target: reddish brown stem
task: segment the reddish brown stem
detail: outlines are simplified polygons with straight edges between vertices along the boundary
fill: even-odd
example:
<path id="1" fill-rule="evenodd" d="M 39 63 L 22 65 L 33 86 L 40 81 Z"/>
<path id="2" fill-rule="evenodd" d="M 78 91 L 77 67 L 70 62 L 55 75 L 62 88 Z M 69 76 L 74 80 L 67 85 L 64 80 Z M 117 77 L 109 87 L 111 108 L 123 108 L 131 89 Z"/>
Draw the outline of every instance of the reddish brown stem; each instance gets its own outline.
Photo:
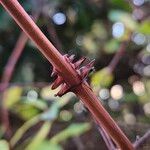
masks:
<path id="1" fill-rule="evenodd" d="M 3 83 L 0 87 L 0 91 L 3 92 L 2 97 L 2 102 L 1 113 L 3 126 L 5 127 L 6 131 L 6 136 L 9 138 L 11 134 L 11 128 L 9 120 L 9 114 L 7 109 L 4 104 L 5 96 L 5 91 L 7 88 L 9 84 L 9 80 L 10 81 L 16 64 L 22 52 L 26 42 L 27 42 L 28 37 L 22 32 L 20 36 L 12 53 L 11 56 L 10 56 L 5 68 L 4 69 L 4 73 L 3 71 L 1 82 Z"/>
<path id="2" fill-rule="evenodd" d="M 26 35 L 23 31 L 20 35 L 18 40 L 15 46 L 15 47 L 12 52 L 5 67 L 2 75 L 1 82 L 3 84 L 0 84 L 0 92 L 3 92 L 2 97 L 2 103 L 1 101 L 2 105 L 1 110 L 2 121 L 4 126 L 6 130 L 6 136 L 9 137 L 10 137 L 11 133 L 11 128 L 9 120 L 9 114 L 7 109 L 4 105 L 5 95 L 5 93 L 6 95 L 5 90 L 8 88 L 10 80 L 11 80 L 14 70 L 15 67 L 17 62 L 19 59 L 22 53 L 26 43 L 28 39 L 27 35 Z M 36 21 L 38 17 L 38 15 L 37 14 L 34 16 L 33 17 Z"/>
<path id="3" fill-rule="evenodd" d="M 133 149 L 133 145 L 131 143 L 120 129 L 113 119 L 110 116 L 105 109 L 104 109 L 99 100 L 94 94 L 86 82 L 81 83 L 81 81 L 80 77 L 77 72 L 64 58 L 57 50 L 48 40 L 45 36 L 36 25 L 24 10 L 20 4 L 15 0 L 2 0 L 0 1 L 3 6 L 10 14 L 15 20 L 18 24 L 28 35 L 37 45 L 40 50 L 44 55 L 53 65 L 55 67 L 66 83 L 74 88 L 73 92 L 83 101 L 85 105 L 90 111 L 94 117 L 98 122 L 98 124 L 103 126 L 107 132 L 113 139 L 119 148 L 126 150 L 128 149 L 131 150 Z"/>
<path id="4" fill-rule="evenodd" d="M 15 47 L 12 52 L 11 56 L 9 58 L 5 68 L 4 69 L 1 80 L 1 83 L 3 83 L 0 87 L 0 91 L 2 91 L 7 88 L 10 80 L 14 71 L 15 66 L 23 50 L 28 38 L 24 32 L 22 32 L 17 42 Z"/>
<path id="5" fill-rule="evenodd" d="M 124 134 L 115 122 L 103 107 L 101 104 L 99 99 L 94 95 L 92 91 L 87 84 L 88 83 L 83 83 L 75 89 L 74 93 L 82 100 L 85 105 L 90 111 L 94 117 L 97 121 L 99 125 L 103 125 L 102 126 L 111 137 L 114 141 L 122 150 L 133 149 L 133 147 L 131 143 Z"/>
<path id="6" fill-rule="evenodd" d="M 114 56 L 110 63 L 108 67 L 109 67 L 111 73 L 114 71 L 118 63 L 124 54 L 127 46 L 127 42 L 125 41 L 123 42 L 122 42 L 119 49 Z"/>

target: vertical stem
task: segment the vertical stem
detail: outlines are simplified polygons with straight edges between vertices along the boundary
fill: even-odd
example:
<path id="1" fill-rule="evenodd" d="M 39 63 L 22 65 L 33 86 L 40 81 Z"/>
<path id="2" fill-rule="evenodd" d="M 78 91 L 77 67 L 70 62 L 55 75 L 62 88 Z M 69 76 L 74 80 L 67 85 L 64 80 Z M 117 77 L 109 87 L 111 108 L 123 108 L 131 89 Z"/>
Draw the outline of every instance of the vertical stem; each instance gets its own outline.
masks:
<path id="1" fill-rule="evenodd" d="M 16 64 L 20 57 L 22 53 L 26 43 L 28 39 L 28 38 L 24 32 L 23 31 L 20 35 L 18 40 L 15 46 L 15 47 L 12 52 L 5 67 L 2 75 L 0 88 L 0 92 L 3 92 L 2 96 L 2 100 L 1 103 L 2 103 L 1 110 L 2 122 L 6 130 L 6 136 L 9 137 L 10 137 L 11 133 L 11 128 L 9 120 L 9 114 L 7 109 L 4 104 L 5 99 L 6 95 L 5 90 L 8 88 L 10 80 L 11 80 Z M 35 14 L 33 17 L 36 21 L 37 19 L 39 15 L 40 14 Z"/>
<path id="2" fill-rule="evenodd" d="M 110 63 L 108 67 L 109 67 L 111 73 L 114 71 L 118 63 L 124 54 L 127 46 L 127 41 L 126 43 L 125 41 L 121 43 L 119 50 L 118 50 L 113 58 Z"/>
<path id="3" fill-rule="evenodd" d="M 15 47 L 12 52 L 12 54 L 11 54 L 5 67 L 2 75 L 1 82 L 2 84 L 0 88 L 0 91 L 2 91 L 7 88 L 10 80 L 14 71 L 15 66 L 23 50 L 28 38 L 24 32 L 23 31 L 20 35 L 20 36 L 17 42 Z"/>
<path id="4" fill-rule="evenodd" d="M 58 37 L 54 26 L 52 22 L 49 23 L 49 21 L 46 26 L 47 26 L 47 29 L 50 36 L 53 42 L 57 49 L 60 49 L 58 50 L 62 51 L 62 45 Z M 47 20 L 49 19 L 45 17 Z M 52 21 L 52 20 L 51 19 L 51 21 Z"/>

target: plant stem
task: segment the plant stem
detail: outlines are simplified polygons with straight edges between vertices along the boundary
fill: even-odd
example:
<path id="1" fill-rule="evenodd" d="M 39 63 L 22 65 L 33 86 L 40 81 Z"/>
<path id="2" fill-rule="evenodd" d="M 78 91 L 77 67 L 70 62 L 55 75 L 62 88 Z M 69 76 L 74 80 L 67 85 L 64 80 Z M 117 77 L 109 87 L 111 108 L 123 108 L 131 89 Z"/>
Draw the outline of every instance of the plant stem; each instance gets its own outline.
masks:
<path id="1" fill-rule="evenodd" d="M 52 19 L 51 22 L 47 22 L 47 26 L 46 24 L 47 28 L 47 30 L 53 42 L 57 49 L 59 49 L 59 51 L 62 51 L 62 45 L 58 37 L 54 26 L 52 22 Z M 46 20 L 49 20 L 49 18 L 45 16 L 44 16 Z"/>
<path id="2" fill-rule="evenodd" d="M 6 136 L 9 138 L 11 135 L 11 129 L 9 119 L 9 114 L 7 109 L 4 104 L 5 99 L 6 95 L 5 90 L 8 88 L 10 80 L 11 80 L 15 67 L 22 53 L 26 43 L 28 39 L 27 35 L 23 32 L 22 32 L 19 37 L 14 49 L 13 50 L 4 69 L 1 80 L 2 85 L 1 83 L 0 86 L 0 92 L 4 93 L 2 95 L 2 100 L 1 104 L 2 102 L 1 110 L 3 126 L 5 127 L 6 131 Z M 37 15 L 33 16 L 34 19 L 37 20 L 38 16 L 39 15 Z"/>
<path id="3" fill-rule="evenodd" d="M 98 98 L 94 95 L 92 90 L 89 87 L 86 82 L 84 82 L 74 90 L 74 93 L 82 100 L 85 105 L 90 111 L 94 117 L 97 122 L 98 122 L 99 126 L 102 125 L 102 126 L 111 137 L 117 145 L 122 150 L 133 149 L 133 147 L 129 140 L 127 138 L 115 122 L 108 113 L 103 107 Z"/>
<path id="4" fill-rule="evenodd" d="M 109 150 L 115 150 L 116 149 L 111 139 L 105 130 L 105 129 L 99 126 L 98 125 L 98 129 L 101 134 L 102 137 L 108 149 Z"/>
<path id="5" fill-rule="evenodd" d="M 127 46 L 127 42 L 125 41 L 124 40 L 121 44 L 119 49 L 116 53 L 108 66 L 110 70 L 111 73 L 114 71 L 118 63 L 124 54 Z"/>
<path id="6" fill-rule="evenodd" d="M 114 144 L 109 136 L 103 127 L 99 126 L 95 118 L 93 116 L 93 119 L 99 132 L 101 135 L 108 149 L 109 150 L 115 150 L 116 149 L 114 145 Z"/>
<path id="7" fill-rule="evenodd" d="M 143 143 L 144 145 L 144 142 L 150 138 L 150 130 L 148 130 L 143 136 L 134 143 L 134 147 L 135 149 L 139 148 Z"/>
<path id="8" fill-rule="evenodd" d="M 57 50 L 48 40 L 25 11 L 19 3 L 15 0 L 2 0 L 0 1 L 3 6 L 10 14 L 15 20 L 18 24 L 28 35 L 37 45 L 40 50 L 44 55 L 52 64 L 63 78 L 66 83 L 74 88 L 73 92 L 83 101 L 85 105 L 90 111 L 94 117 L 98 122 L 99 126 L 101 124 L 108 134 L 110 135 L 117 145 L 117 146 L 123 150 L 134 150 L 133 146 L 115 122 L 103 107 L 99 100 L 94 94 L 86 82 L 81 82 L 80 76 L 78 74 L 76 70 L 71 67 L 71 66 Z"/>
<path id="9" fill-rule="evenodd" d="M 14 71 L 15 66 L 24 48 L 28 38 L 24 32 L 23 31 L 20 35 L 20 36 L 17 42 L 15 47 L 12 52 L 4 69 L 1 80 L 1 83 L 3 83 L 0 87 L 0 91 L 4 91 L 8 86 L 9 82 L 11 79 L 12 75 Z"/>
<path id="10" fill-rule="evenodd" d="M 9 86 L 9 82 L 11 79 L 12 75 L 14 71 L 15 66 L 22 52 L 26 42 L 27 42 L 28 37 L 22 32 L 20 36 L 12 53 L 8 60 L 8 61 L 5 68 L 4 67 L 4 71 L 2 75 L 1 82 L 3 83 L 0 87 L 0 91 L 4 93 L 2 95 L 2 99 L 1 104 L 2 102 L 1 111 L 2 121 L 3 125 L 5 128 L 6 136 L 9 138 L 11 135 L 11 129 L 9 119 L 9 114 L 7 109 L 4 104 L 5 99 L 6 95 L 5 91 L 8 87 Z"/>

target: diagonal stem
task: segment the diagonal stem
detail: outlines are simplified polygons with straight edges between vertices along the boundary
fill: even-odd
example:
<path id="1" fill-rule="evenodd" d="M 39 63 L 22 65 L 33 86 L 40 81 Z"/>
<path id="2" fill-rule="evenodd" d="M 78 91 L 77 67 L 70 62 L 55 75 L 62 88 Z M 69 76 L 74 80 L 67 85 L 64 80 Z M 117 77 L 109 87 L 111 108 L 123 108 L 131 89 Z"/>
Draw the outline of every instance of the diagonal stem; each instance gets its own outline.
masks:
<path id="1" fill-rule="evenodd" d="M 111 139 L 108 135 L 104 128 L 100 127 L 98 127 L 99 132 L 100 132 L 103 139 L 106 144 L 106 145 L 108 149 L 109 150 L 115 150 L 116 149 Z"/>
<path id="2" fill-rule="evenodd" d="M 120 46 L 119 50 L 118 50 L 113 58 L 110 63 L 108 67 L 109 67 L 111 73 L 114 71 L 118 63 L 124 54 L 126 50 L 128 42 L 127 41 L 123 41 Z"/>
<path id="3" fill-rule="evenodd" d="M 15 47 L 12 52 L 4 69 L 1 80 L 2 86 L 1 84 L 0 91 L 4 91 L 4 88 L 5 90 L 8 86 L 9 82 L 11 79 L 12 75 L 14 71 L 15 66 L 24 48 L 28 38 L 25 33 L 22 32 L 19 37 Z"/>
<path id="4" fill-rule="evenodd" d="M 87 84 L 87 82 L 81 82 L 81 81 L 80 77 L 77 72 L 64 58 L 58 51 L 48 40 L 25 11 L 19 3 L 15 0 L 0 0 L 0 2 L 3 6 L 15 20 L 18 24 L 28 35 L 37 45 L 37 46 L 43 54 L 52 64 L 59 72 L 59 73 L 67 84 L 74 87 L 74 90 L 72 90 L 84 103 L 85 105 L 90 111 L 94 117 L 98 122 L 98 124 L 103 126 L 103 127 L 106 131 L 112 138 L 117 145 L 117 146 L 123 150 L 132 150 L 134 149 L 132 144 L 131 143 L 115 122 L 108 113 L 103 107 L 99 100 L 94 94 L 93 92 Z"/>
<path id="5" fill-rule="evenodd" d="M 116 150 L 115 146 L 113 142 L 103 127 L 99 126 L 96 120 L 93 118 L 96 125 L 98 129 L 98 130 L 100 133 L 108 149 L 109 150 Z"/>
<path id="6" fill-rule="evenodd" d="M 90 111 L 92 114 L 94 118 L 97 122 L 99 126 L 102 126 L 105 130 L 111 137 L 119 148 L 121 148 L 121 150 L 127 150 L 134 149 L 131 143 L 124 134 L 115 122 L 104 108 L 100 102 L 100 101 L 95 95 L 91 89 L 89 87 L 86 82 L 84 82 L 74 90 L 74 92 L 82 101 L 85 105 Z"/>
<path id="7" fill-rule="evenodd" d="M 150 130 L 148 130 L 145 134 L 134 143 L 134 148 L 136 149 L 140 147 L 142 145 L 143 145 L 146 140 L 150 139 Z"/>

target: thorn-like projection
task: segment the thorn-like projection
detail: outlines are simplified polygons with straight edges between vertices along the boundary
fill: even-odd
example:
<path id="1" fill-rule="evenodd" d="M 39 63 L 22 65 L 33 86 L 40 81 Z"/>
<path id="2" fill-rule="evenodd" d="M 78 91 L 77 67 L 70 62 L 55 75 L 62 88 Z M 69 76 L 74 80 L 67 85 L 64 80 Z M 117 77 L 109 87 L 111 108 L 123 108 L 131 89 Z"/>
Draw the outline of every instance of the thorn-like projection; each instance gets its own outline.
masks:
<path id="1" fill-rule="evenodd" d="M 61 90 L 56 94 L 55 95 L 55 96 L 59 96 L 60 97 L 69 92 L 70 87 L 65 83 L 63 84 L 62 85 Z"/>
<path id="2" fill-rule="evenodd" d="M 53 77 L 57 75 L 57 72 L 55 68 L 53 66 L 52 74 L 51 72 L 51 77 Z"/>
<path id="3" fill-rule="evenodd" d="M 75 55 L 71 55 L 69 58 L 70 61 L 73 62 L 75 58 Z"/>
<path id="4" fill-rule="evenodd" d="M 63 57 L 70 63 L 71 62 L 72 64 L 73 60 L 74 62 L 75 56 L 74 54 L 70 56 L 67 54 L 66 53 Z"/>
<path id="5" fill-rule="evenodd" d="M 75 69 L 80 77 L 81 81 L 82 84 L 82 82 L 88 75 L 91 70 L 92 70 L 95 60 L 92 60 L 91 62 L 84 66 L 80 68 L 80 67 L 86 59 L 87 58 L 83 57 L 77 61 L 73 63 L 74 59 L 75 59 L 75 55 L 68 56 L 70 55 L 66 54 L 63 56 L 66 61 L 74 68 L 72 69 Z M 63 78 L 57 71 L 54 67 L 51 75 L 53 78 L 53 76 L 57 76 L 56 80 L 54 81 L 52 85 L 52 89 L 55 89 L 61 85 L 61 90 L 54 96 L 60 96 L 60 97 L 70 91 L 72 87 L 66 84 Z M 76 84 L 75 86 L 77 86 Z"/>
<path id="6" fill-rule="evenodd" d="M 59 86 L 64 82 L 62 77 L 60 76 L 58 76 L 56 80 L 52 83 L 52 87 L 51 85 L 52 90 L 57 88 Z"/>
<path id="7" fill-rule="evenodd" d="M 92 69 L 94 65 L 95 60 L 92 60 L 90 63 L 85 66 L 81 68 L 80 69 L 80 74 L 82 78 L 82 79 L 86 78 L 89 73 Z"/>
<path id="8" fill-rule="evenodd" d="M 86 57 L 82 57 L 82 58 L 78 60 L 78 61 L 74 63 L 75 69 L 78 69 L 81 65 L 86 59 Z"/>

